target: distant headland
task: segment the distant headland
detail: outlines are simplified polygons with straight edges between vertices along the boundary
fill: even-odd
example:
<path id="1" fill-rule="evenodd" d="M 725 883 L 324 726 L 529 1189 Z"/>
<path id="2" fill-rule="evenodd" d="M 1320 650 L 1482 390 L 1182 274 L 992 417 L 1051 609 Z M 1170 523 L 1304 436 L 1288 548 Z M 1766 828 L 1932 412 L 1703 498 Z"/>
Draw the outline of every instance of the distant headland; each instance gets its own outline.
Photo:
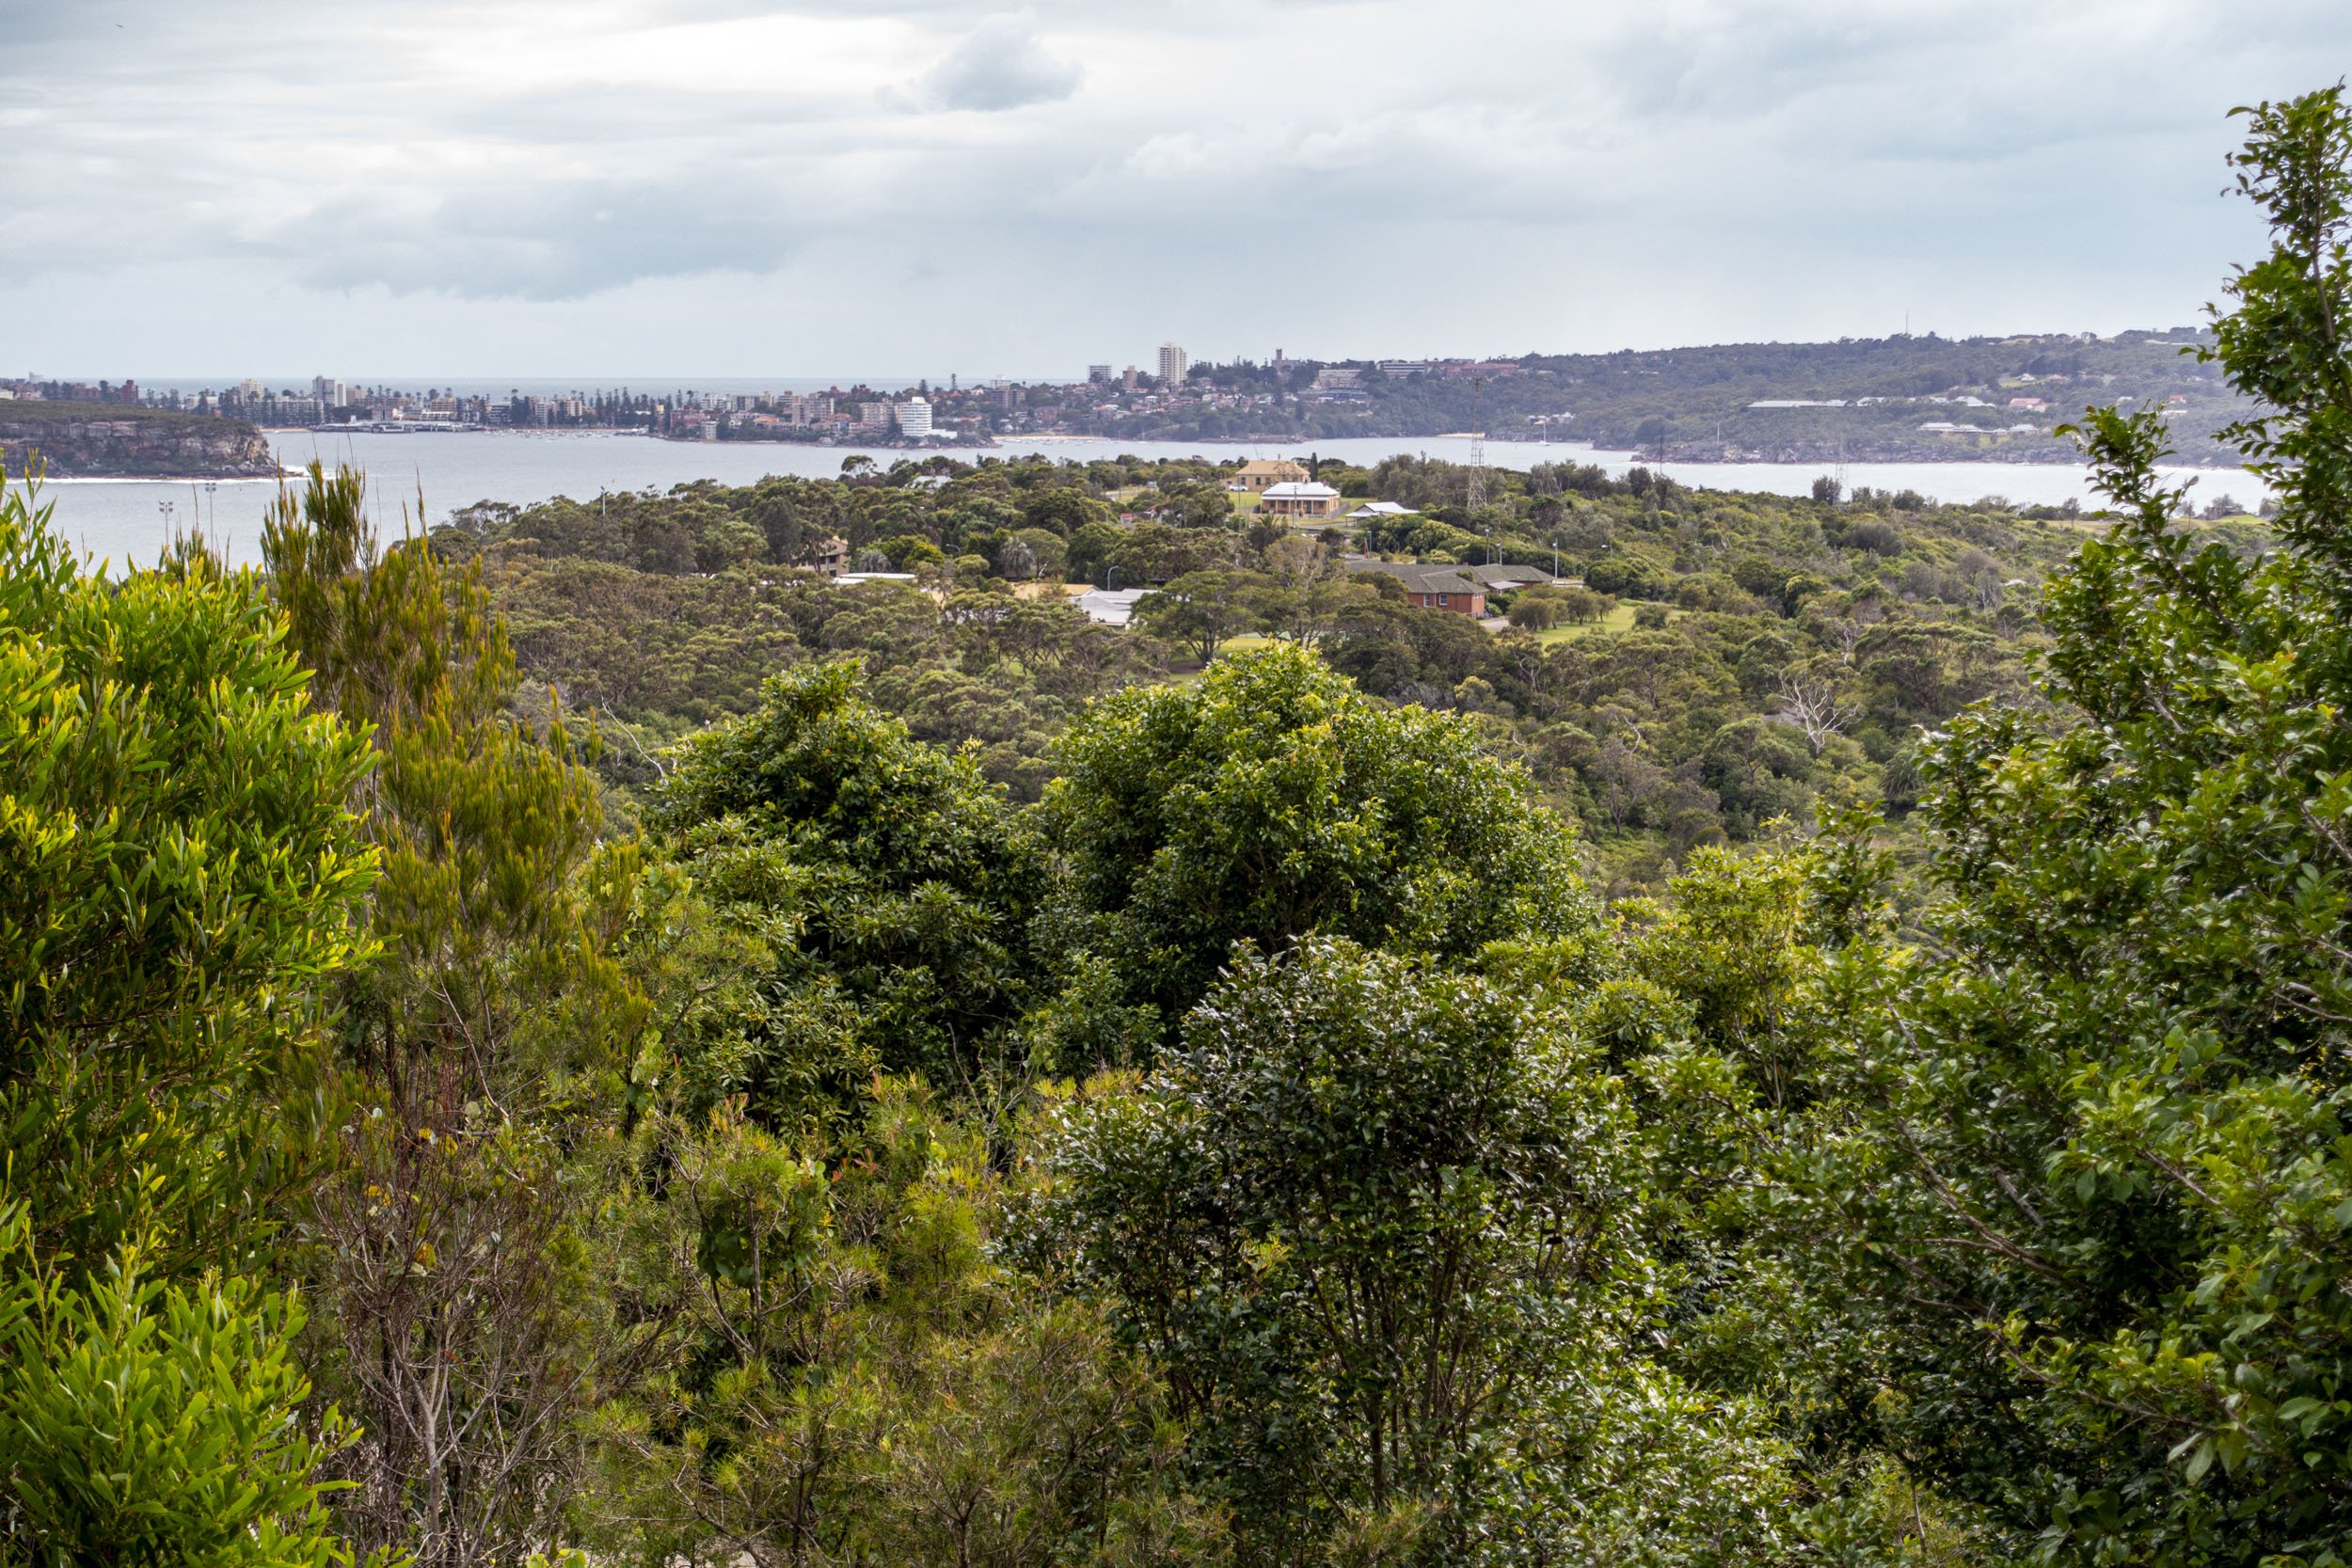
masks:
<path id="1" fill-rule="evenodd" d="M 13 398 L 0 401 L 0 459 L 11 476 L 36 469 L 47 477 L 198 479 L 271 477 L 280 470 L 262 430 L 246 420 L 127 404 L 74 401 L 38 401 Z"/>

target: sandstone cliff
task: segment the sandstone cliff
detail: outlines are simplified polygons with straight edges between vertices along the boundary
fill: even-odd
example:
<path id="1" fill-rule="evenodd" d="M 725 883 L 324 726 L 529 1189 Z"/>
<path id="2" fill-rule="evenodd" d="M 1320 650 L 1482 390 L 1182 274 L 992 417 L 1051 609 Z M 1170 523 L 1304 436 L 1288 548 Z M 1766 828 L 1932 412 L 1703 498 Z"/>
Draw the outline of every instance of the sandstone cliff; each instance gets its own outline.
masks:
<path id="1" fill-rule="evenodd" d="M 55 477 L 147 477 L 189 478 L 270 476 L 278 470 L 262 431 L 245 421 L 135 407 L 90 404 L 27 402 L 0 400 L 0 458 L 12 477 L 35 462 Z"/>

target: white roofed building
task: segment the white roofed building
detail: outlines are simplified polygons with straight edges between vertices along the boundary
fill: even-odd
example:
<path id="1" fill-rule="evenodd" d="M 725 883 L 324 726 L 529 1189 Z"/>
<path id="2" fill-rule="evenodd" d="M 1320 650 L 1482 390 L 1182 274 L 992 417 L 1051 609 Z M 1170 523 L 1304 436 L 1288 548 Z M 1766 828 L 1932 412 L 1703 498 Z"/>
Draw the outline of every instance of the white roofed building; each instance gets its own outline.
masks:
<path id="1" fill-rule="evenodd" d="M 1263 515 L 1293 517 L 1326 517 L 1337 515 L 1343 507 L 1340 492 L 1332 486 L 1311 481 L 1280 483 L 1269 485 L 1260 493 L 1259 513 Z"/>

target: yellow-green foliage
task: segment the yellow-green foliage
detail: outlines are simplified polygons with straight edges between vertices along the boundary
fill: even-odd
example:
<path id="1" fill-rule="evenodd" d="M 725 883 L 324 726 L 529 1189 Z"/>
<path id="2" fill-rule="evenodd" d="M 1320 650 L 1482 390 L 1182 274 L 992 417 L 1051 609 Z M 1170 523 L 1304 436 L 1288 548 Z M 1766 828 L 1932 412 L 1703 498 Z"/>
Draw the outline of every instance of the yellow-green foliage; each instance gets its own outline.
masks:
<path id="1" fill-rule="evenodd" d="M 333 1560 L 313 1470 L 342 1439 L 331 1418 L 315 1443 L 295 1418 L 308 1386 L 289 1354 L 301 1309 L 270 1283 L 285 1203 L 316 1173 L 321 1128 L 314 989 L 363 950 L 354 909 L 374 872 L 346 802 L 368 766 L 364 739 L 310 706 L 305 676 L 260 583 L 196 552 L 117 584 L 82 573 L 26 489 L 0 495 L 0 1555 L 23 1561 L 311 1565 Z"/>

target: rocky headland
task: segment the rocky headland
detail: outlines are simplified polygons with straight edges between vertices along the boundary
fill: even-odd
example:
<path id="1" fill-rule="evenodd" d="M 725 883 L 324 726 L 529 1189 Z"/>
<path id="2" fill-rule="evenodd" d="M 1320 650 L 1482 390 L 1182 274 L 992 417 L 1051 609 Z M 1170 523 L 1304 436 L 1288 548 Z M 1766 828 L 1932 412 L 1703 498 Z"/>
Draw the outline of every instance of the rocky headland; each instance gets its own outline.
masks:
<path id="1" fill-rule="evenodd" d="M 0 400 L 0 459 L 11 476 L 37 467 L 50 477 L 234 478 L 276 475 L 279 469 L 262 430 L 243 420 L 114 404 Z"/>

